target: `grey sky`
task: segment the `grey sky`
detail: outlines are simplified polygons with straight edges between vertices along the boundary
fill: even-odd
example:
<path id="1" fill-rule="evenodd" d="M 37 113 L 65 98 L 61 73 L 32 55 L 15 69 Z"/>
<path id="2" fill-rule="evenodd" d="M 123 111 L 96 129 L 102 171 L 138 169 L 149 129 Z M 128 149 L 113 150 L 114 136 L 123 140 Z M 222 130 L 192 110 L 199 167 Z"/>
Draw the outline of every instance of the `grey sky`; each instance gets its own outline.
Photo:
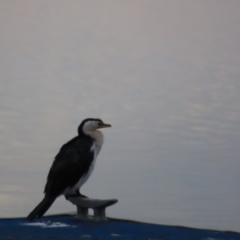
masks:
<path id="1" fill-rule="evenodd" d="M 239 187 L 240 93 L 240 51 L 239 47 L 240 33 L 239 16 L 240 2 L 215 0 L 211 1 L 134 1 L 66 1 L 54 0 L 30 1 L 1 1 L 0 6 L 0 84 L 0 151 L 1 155 L 0 184 L 0 214 L 4 216 L 26 215 L 41 199 L 47 173 L 53 159 L 61 145 L 76 135 L 77 126 L 84 117 L 100 117 L 114 126 L 104 131 L 106 138 L 104 147 L 98 159 L 95 171 L 83 189 L 84 194 L 98 198 L 113 197 L 119 198 L 120 202 L 109 211 L 112 216 L 162 223 L 234 230 L 239 230 L 240 214 L 239 204 L 240 194 Z M 73 207 L 62 198 L 55 203 L 49 213 L 73 211 Z"/>

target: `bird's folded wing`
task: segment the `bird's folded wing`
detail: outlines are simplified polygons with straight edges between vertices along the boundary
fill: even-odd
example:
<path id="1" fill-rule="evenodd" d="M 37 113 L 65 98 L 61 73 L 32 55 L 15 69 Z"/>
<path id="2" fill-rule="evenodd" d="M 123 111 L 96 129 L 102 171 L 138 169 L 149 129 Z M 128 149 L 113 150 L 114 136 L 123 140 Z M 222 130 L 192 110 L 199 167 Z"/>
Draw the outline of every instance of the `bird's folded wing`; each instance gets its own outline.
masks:
<path id="1" fill-rule="evenodd" d="M 48 175 L 47 180 L 46 186 L 44 191 L 47 195 L 58 196 L 63 193 L 64 190 L 68 187 L 74 186 L 78 181 L 88 170 L 92 162 L 94 156 L 94 152 L 90 150 L 92 145 L 91 139 L 85 139 L 83 140 L 77 137 L 62 146 L 59 152 L 56 156 Z"/>

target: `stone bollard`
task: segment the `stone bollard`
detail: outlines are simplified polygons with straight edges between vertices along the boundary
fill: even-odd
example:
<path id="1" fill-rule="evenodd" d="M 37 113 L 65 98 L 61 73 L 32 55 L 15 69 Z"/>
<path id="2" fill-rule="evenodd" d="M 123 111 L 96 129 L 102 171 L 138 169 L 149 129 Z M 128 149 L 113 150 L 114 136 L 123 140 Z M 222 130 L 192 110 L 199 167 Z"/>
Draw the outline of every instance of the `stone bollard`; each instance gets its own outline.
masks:
<path id="1" fill-rule="evenodd" d="M 106 207 L 108 207 L 118 202 L 118 200 L 116 199 L 109 199 L 103 200 L 86 198 L 76 197 L 68 197 L 68 200 L 72 203 L 77 206 L 77 214 L 75 218 L 80 220 L 95 221 L 106 221 L 108 220 L 106 216 Z M 93 216 L 89 216 L 88 211 L 89 208 L 94 210 L 94 214 Z"/>

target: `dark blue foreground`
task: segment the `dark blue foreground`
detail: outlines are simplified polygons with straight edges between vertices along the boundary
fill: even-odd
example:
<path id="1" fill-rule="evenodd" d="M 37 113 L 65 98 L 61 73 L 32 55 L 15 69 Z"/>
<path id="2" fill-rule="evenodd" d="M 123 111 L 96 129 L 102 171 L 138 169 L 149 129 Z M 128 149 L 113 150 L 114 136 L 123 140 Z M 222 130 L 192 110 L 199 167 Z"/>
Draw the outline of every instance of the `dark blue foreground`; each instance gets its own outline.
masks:
<path id="1" fill-rule="evenodd" d="M 24 223 L 22 219 L 18 218 L 10 219 L 0 219 L 0 239 L 36 239 L 34 240 L 43 239 L 84 239 L 127 239 L 170 240 L 240 240 L 240 233 L 216 231 L 210 230 L 203 230 L 181 227 L 157 225 L 131 221 L 111 219 L 107 222 L 81 222 L 74 219 L 72 215 L 60 215 L 56 216 L 43 217 L 41 220 L 30 223 Z"/>

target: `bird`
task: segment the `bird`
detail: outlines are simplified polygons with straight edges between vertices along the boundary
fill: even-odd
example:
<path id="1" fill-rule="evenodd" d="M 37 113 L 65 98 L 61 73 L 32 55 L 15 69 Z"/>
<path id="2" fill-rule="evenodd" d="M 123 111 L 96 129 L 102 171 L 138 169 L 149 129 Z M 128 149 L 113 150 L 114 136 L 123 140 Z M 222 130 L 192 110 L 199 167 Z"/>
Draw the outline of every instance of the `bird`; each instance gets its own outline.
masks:
<path id="1" fill-rule="evenodd" d="M 43 199 L 32 211 L 26 218 L 26 221 L 31 221 L 37 218 L 41 218 L 51 206 L 58 196 L 64 195 L 66 199 L 71 196 L 87 198 L 79 192 L 82 186 L 88 179 L 92 173 L 96 162 L 96 159 L 102 147 L 104 139 L 104 135 L 98 129 L 111 127 L 111 124 L 107 124 L 98 118 L 87 118 L 82 121 L 78 128 L 78 135 L 63 145 L 56 156 L 49 171 L 46 184 L 44 190 L 45 195 Z"/>

